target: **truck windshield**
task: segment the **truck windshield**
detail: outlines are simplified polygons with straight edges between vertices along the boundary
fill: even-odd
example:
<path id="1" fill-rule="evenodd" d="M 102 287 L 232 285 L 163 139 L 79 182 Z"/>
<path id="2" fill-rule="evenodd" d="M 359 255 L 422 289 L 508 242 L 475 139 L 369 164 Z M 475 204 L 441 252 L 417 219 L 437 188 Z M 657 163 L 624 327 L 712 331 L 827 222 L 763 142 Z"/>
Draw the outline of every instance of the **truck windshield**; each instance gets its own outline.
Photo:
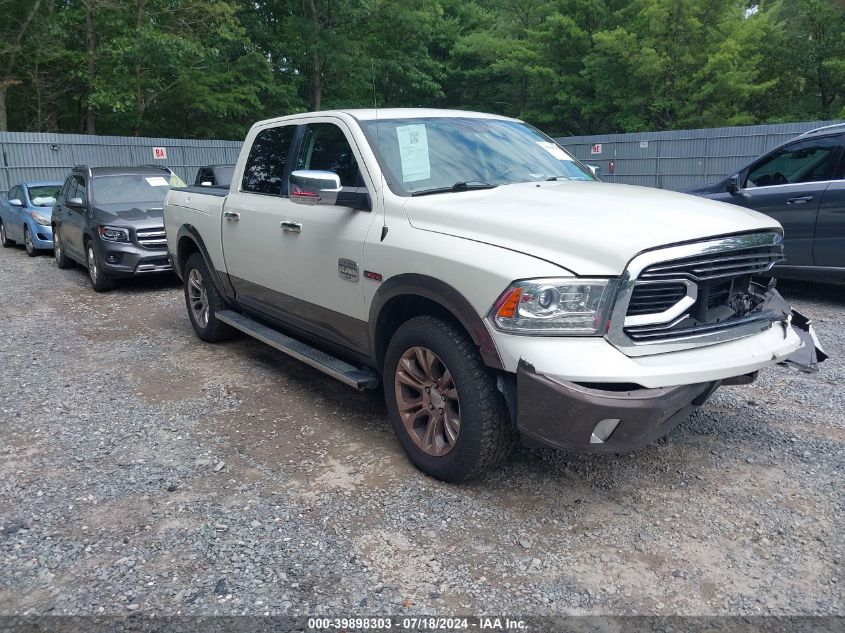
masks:
<path id="1" fill-rule="evenodd" d="M 102 176 L 93 178 L 91 187 L 96 204 L 126 204 L 149 203 L 162 204 L 170 187 L 169 175 L 156 175 L 144 174 L 142 175 L 128 175 Z"/>
<path id="2" fill-rule="evenodd" d="M 525 123 L 507 120 L 464 117 L 430 117 L 420 118 L 367 120 L 360 123 L 377 157 L 391 190 L 403 196 L 493 187 L 506 184 L 552 180 L 595 180 L 590 170 L 575 160 L 551 139 Z"/>

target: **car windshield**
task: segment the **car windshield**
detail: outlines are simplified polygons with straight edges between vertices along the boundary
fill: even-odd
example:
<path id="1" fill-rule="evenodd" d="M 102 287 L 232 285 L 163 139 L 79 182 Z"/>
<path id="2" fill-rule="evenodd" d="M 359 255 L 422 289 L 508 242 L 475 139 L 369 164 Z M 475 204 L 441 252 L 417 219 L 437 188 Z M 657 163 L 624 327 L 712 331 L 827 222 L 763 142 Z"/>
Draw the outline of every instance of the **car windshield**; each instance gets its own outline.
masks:
<path id="1" fill-rule="evenodd" d="M 93 178 L 92 183 L 93 197 L 97 204 L 133 204 L 144 203 L 163 204 L 166 195 L 171 185 L 168 173 L 157 174 L 102 176 Z"/>
<path id="2" fill-rule="evenodd" d="M 31 203 L 35 206 L 50 207 L 54 204 L 62 186 L 58 184 L 56 185 L 48 185 L 32 186 L 28 187 L 28 190 Z"/>
<path id="3" fill-rule="evenodd" d="M 463 117 L 428 117 L 430 118 L 362 120 L 361 125 L 372 147 L 376 148 L 377 157 L 392 190 L 399 195 L 416 195 L 482 187 L 488 188 L 506 184 L 552 180 L 596 180 L 589 169 L 577 162 L 550 138 L 525 123 L 509 120 Z"/>

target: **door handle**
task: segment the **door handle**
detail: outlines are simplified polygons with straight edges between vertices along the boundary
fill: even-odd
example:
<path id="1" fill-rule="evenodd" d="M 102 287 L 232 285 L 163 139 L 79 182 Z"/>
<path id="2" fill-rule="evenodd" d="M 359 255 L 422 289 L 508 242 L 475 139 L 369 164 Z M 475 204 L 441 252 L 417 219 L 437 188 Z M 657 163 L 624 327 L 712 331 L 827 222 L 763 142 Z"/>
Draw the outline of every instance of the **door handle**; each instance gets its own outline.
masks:
<path id="1" fill-rule="evenodd" d="M 804 204 L 812 200 L 814 196 L 810 195 L 808 196 L 804 196 L 792 198 L 787 200 L 785 204 L 791 205 Z"/>
<path id="2" fill-rule="evenodd" d="M 301 223 L 286 220 L 281 222 L 280 225 L 284 231 L 284 232 L 299 233 L 301 232 L 302 227 Z"/>
<path id="3" fill-rule="evenodd" d="M 227 220 L 232 221 L 238 221 L 240 218 L 240 214 L 236 212 L 226 211 L 222 214 Z"/>

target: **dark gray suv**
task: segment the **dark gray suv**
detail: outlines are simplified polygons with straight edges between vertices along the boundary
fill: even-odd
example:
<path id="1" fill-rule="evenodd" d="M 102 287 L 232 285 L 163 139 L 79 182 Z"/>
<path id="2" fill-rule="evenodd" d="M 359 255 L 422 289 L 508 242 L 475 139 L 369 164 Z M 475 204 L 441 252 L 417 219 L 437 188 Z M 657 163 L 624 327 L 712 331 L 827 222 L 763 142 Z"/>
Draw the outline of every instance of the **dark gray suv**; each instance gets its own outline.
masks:
<path id="1" fill-rule="evenodd" d="M 784 228 L 785 261 L 774 269 L 778 277 L 802 279 L 845 279 L 845 123 L 813 130 L 787 142 L 745 167 L 736 174 L 721 181 L 688 189 L 687 193 L 747 207 L 777 219 Z"/>
<path id="2" fill-rule="evenodd" d="M 76 166 L 66 180 L 54 207 L 52 217 L 55 259 L 60 269 L 70 267 L 74 261 L 88 268 L 89 275 L 94 291 L 112 290 L 118 278 L 172 271 L 167 252 L 163 218 L 163 201 L 171 185 L 183 186 L 182 182 L 166 168 L 148 167 L 98 167 Z"/>

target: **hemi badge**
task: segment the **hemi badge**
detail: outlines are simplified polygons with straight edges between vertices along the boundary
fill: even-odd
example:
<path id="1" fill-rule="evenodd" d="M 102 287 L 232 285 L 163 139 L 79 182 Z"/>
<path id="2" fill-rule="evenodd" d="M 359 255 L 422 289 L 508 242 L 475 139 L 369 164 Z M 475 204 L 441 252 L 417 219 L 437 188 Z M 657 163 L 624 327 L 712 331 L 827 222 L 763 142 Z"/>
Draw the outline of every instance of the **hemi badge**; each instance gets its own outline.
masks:
<path id="1" fill-rule="evenodd" d="M 343 258 L 338 260 L 338 268 L 339 276 L 343 279 L 352 282 L 357 282 L 359 277 L 358 272 L 358 265 L 355 261 Z"/>
<path id="2" fill-rule="evenodd" d="M 365 270 L 363 274 L 365 278 L 369 279 L 374 281 L 381 282 L 384 277 L 379 273 L 374 272 Z"/>

